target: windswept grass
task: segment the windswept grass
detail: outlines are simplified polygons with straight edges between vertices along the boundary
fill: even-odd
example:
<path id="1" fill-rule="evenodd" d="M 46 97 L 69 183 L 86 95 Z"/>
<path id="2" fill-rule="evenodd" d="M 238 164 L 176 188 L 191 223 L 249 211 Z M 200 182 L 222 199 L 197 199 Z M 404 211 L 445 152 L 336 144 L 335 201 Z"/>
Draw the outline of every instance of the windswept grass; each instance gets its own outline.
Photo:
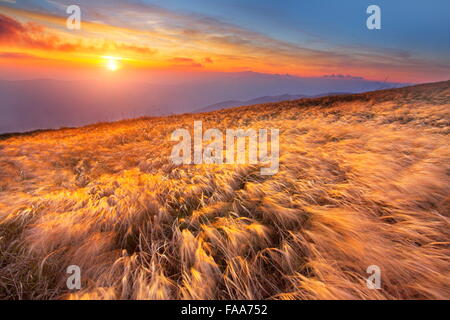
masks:
<path id="1" fill-rule="evenodd" d="M 5 299 L 450 299 L 450 82 L 433 84 L 363 94 L 302 100 L 237 108 L 209 113 L 140 119 L 7 137 L 0 141 L 0 298 Z M 202 120 L 205 128 L 280 128 L 280 171 L 274 176 L 260 176 L 259 165 L 173 165 L 169 158 L 173 143 L 169 138 L 174 129 L 193 127 L 194 120 Z M 66 288 L 66 267 L 77 264 L 82 270 L 82 290 L 73 292 Z M 382 272 L 382 290 L 369 290 L 366 285 L 368 265 L 379 265 Z"/>

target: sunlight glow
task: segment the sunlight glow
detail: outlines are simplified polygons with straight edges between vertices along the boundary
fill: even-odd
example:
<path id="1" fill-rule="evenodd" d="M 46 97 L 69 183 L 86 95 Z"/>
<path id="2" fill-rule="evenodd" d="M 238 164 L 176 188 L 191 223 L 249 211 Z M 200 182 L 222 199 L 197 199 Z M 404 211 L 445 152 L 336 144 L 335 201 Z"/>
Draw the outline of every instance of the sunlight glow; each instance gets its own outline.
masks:
<path id="1" fill-rule="evenodd" d="M 112 71 L 116 71 L 118 69 L 118 65 L 116 61 L 114 60 L 109 60 L 107 64 L 107 68 Z"/>
<path id="2" fill-rule="evenodd" d="M 109 70 L 111 71 L 115 71 L 119 69 L 120 65 L 120 62 L 121 58 L 108 56 L 104 56 L 106 57 L 103 57 L 106 61 L 105 67 Z"/>

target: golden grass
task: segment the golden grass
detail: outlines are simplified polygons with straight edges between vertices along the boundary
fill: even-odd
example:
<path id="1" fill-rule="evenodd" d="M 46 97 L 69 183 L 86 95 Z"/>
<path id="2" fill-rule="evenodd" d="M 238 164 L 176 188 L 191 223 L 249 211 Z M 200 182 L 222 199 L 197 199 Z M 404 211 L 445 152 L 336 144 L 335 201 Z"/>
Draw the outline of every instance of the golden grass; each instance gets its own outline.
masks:
<path id="1" fill-rule="evenodd" d="M 303 100 L 238 108 L 209 113 L 141 119 L 6 137 L 0 141 L 0 299 L 390 299 L 450 299 L 450 82 L 433 84 L 363 94 Z M 173 142 L 169 140 L 172 131 L 179 128 L 192 128 L 194 120 L 202 120 L 205 128 L 280 128 L 280 171 L 274 176 L 260 176 L 258 165 L 173 165 L 169 158 Z M 66 267 L 73 264 L 81 266 L 83 290 L 71 291 L 66 288 Z M 369 290 L 366 285 L 366 267 L 377 264 L 382 269 L 382 290 Z"/>

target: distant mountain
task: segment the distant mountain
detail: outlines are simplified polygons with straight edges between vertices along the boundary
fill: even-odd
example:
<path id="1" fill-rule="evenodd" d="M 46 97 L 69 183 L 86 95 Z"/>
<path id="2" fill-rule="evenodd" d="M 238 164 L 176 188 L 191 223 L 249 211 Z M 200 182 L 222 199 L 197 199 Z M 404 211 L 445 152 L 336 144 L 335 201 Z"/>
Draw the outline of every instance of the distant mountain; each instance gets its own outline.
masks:
<path id="1" fill-rule="evenodd" d="M 176 82 L 170 83 L 166 79 L 155 77 L 163 84 L 156 84 L 141 82 L 110 81 L 98 80 L 67 81 L 43 79 L 14 81 L 0 80 L 0 133 L 27 131 L 39 129 L 53 129 L 83 125 L 98 122 L 111 121 L 142 116 L 160 116 L 174 114 L 198 112 L 199 107 L 204 106 L 205 111 L 236 106 L 290 100 L 319 95 L 327 95 L 331 92 L 348 92 L 357 93 L 401 86 L 406 84 L 377 82 L 361 79 L 309 78 L 297 77 L 289 75 L 265 74 L 250 72 L 240 72 L 236 73 L 212 73 L 193 77 L 190 81 L 186 74 Z"/>
<path id="2" fill-rule="evenodd" d="M 253 99 L 244 101 L 240 100 L 230 100 L 224 101 L 210 105 L 195 111 L 199 112 L 206 112 L 218 110 L 228 108 L 240 106 L 246 106 L 250 105 L 266 103 L 301 99 L 307 97 L 306 95 L 297 95 L 283 94 L 285 95 L 273 96 L 266 96 L 260 97 Z"/>
<path id="3" fill-rule="evenodd" d="M 309 95 L 299 94 L 295 95 L 287 94 L 275 96 L 265 96 L 256 98 L 249 100 L 244 101 L 238 100 L 231 100 L 219 102 L 200 109 L 195 111 L 200 113 L 203 112 L 207 112 L 235 107 L 242 106 L 246 106 L 258 104 L 271 103 L 276 102 L 297 100 L 305 98 L 310 98 L 340 95 L 349 94 L 352 92 L 335 92 L 331 93 L 327 93 L 316 95 Z"/>

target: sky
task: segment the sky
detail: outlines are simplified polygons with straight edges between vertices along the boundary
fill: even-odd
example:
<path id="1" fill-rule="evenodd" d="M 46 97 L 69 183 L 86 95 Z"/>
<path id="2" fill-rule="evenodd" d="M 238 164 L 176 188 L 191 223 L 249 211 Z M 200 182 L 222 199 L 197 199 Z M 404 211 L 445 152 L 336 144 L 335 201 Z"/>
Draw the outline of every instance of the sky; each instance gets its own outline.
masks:
<path id="1" fill-rule="evenodd" d="M 304 77 L 361 77 L 372 80 L 414 83 L 448 80 L 450 76 L 450 0 L 421 1 L 355 0 L 338 1 L 328 0 L 290 0 L 276 1 L 254 0 L 169 0 L 160 1 L 102 0 L 79 1 L 68 0 L 0 0 L 0 80 L 47 78 L 72 80 L 82 78 L 111 78 L 157 82 L 155 74 L 167 72 L 185 72 L 198 75 L 216 72 L 236 72 L 249 71 L 273 74 L 288 74 Z M 367 16 L 366 9 L 371 3 L 381 7 L 381 30 L 369 30 L 366 25 Z M 81 30 L 67 29 L 67 5 L 79 5 L 81 9 Z"/>

